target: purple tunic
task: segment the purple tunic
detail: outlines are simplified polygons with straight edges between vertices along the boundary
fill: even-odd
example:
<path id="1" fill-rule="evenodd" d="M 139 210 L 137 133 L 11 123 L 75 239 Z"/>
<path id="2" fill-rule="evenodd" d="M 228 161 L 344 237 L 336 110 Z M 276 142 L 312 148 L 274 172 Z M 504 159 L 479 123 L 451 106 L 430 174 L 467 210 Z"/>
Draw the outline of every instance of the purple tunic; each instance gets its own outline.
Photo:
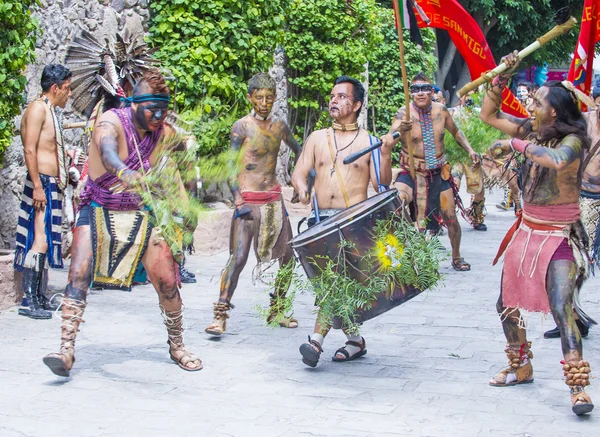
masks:
<path id="1" fill-rule="evenodd" d="M 81 196 L 81 201 L 79 208 L 88 205 L 93 201 L 105 208 L 112 210 L 139 210 L 142 206 L 142 199 L 138 194 L 131 192 L 113 193 L 109 189 L 120 181 L 116 176 L 107 172 L 93 181 L 89 177 Z M 139 151 L 142 159 L 143 167 L 146 172 L 150 167 L 149 158 L 157 144 L 161 135 L 163 127 L 154 132 L 149 132 L 141 141 L 133 124 L 132 117 L 132 109 L 130 108 L 111 109 L 118 117 L 123 127 L 125 134 L 129 155 L 124 161 L 128 168 L 135 171 L 139 171 L 141 166 L 140 160 L 136 151 L 135 142 L 137 142 Z"/>

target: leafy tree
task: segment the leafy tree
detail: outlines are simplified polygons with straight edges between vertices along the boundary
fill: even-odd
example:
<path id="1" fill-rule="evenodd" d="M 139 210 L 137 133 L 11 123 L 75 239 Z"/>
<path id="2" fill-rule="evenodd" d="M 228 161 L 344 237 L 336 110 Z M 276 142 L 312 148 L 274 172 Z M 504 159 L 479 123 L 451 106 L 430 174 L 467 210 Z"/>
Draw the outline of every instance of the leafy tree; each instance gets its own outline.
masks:
<path id="1" fill-rule="evenodd" d="M 23 74 L 25 67 L 35 59 L 35 43 L 38 32 L 37 22 L 31 14 L 29 7 L 37 4 L 37 0 L 3 0 L 0 4 L 0 22 L 3 28 L 0 37 L 0 81 L 0 163 L 4 151 L 9 147 L 14 132 L 12 119 L 21 112 L 21 105 L 25 103 L 24 89 L 27 83 L 27 77 Z"/>
<path id="2" fill-rule="evenodd" d="M 283 11 L 278 0 L 249 0 L 242 2 L 235 0 L 213 0 L 209 1 L 187 0 L 157 0 L 150 3 L 151 16 L 149 42 L 158 49 L 156 56 L 171 72 L 178 81 L 178 103 L 188 107 L 197 105 L 205 96 L 210 99 L 203 102 L 203 109 L 208 113 L 221 111 L 223 105 L 227 106 L 236 101 L 244 101 L 247 80 L 254 74 L 266 70 L 272 65 L 273 53 L 281 36 L 283 21 Z"/>
<path id="3" fill-rule="evenodd" d="M 338 76 L 343 75 L 360 78 L 365 69 L 369 54 L 382 40 L 376 5 L 374 0 L 316 0 L 308 1 L 296 0 L 288 3 L 286 11 L 286 25 L 283 46 L 288 59 L 289 101 L 291 109 L 290 114 L 290 126 L 297 134 L 306 138 L 319 123 L 325 121 L 328 97 L 334 81 Z"/>

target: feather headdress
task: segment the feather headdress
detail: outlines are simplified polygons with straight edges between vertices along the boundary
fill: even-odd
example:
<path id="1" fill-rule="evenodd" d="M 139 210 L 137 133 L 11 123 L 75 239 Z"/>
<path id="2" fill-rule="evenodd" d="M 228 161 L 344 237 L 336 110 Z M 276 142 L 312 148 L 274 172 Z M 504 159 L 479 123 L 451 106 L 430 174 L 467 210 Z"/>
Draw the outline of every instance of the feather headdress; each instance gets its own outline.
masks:
<path id="1" fill-rule="evenodd" d="M 95 106 L 106 94 L 125 97 L 124 87 L 127 82 L 133 87 L 138 80 L 142 77 L 145 71 L 159 66 L 159 62 L 150 56 L 157 50 L 151 48 L 144 42 L 142 34 L 133 35 L 127 28 L 122 34 L 117 33 L 114 38 L 106 38 L 104 43 L 99 42 L 92 34 L 84 30 L 72 42 L 68 48 L 65 63 L 72 73 L 72 85 L 73 105 L 75 109 L 87 118 L 92 112 Z"/>

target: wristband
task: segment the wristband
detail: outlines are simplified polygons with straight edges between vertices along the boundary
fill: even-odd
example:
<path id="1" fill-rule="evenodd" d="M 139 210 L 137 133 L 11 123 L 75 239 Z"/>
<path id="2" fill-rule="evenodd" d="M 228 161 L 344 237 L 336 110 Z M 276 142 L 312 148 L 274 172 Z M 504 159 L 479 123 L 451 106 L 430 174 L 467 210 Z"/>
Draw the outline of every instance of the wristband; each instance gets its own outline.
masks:
<path id="1" fill-rule="evenodd" d="M 529 142 L 516 138 L 512 138 L 510 141 L 510 145 L 512 150 L 524 154 L 527 148 L 530 144 Z"/>
<path id="2" fill-rule="evenodd" d="M 495 87 L 499 87 L 500 89 L 504 89 L 508 83 L 510 79 L 510 76 L 500 74 L 500 75 L 495 76 L 493 80 L 492 81 L 492 86 Z"/>
<path id="3" fill-rule="evenodd" d="M 122 175 L 125 172 L 123 171 L 129 170 L 128 167 L 125 167 L 123 168 L 116 173 L 116 177 L 119 179 L 121 179 Z"/>

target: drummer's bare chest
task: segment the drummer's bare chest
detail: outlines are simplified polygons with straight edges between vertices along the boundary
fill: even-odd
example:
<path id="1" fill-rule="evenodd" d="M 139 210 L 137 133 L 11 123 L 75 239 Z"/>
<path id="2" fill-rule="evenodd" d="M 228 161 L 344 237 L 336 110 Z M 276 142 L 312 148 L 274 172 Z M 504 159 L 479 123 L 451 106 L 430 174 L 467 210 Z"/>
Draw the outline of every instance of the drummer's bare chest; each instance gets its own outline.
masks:
<path id="1" fill-rule="evenodd" d="M 343 164 L 343 159 L 352 154 L 370 146 L 370 142 L 368 134 L 360 135 L 350 144 L 351 140 L 340 138 L 336 141 L 330 132 L 329 138 L 324 135 L 320 140 L 316 148 L 315 159 L 315 168 L 318 174 L 326 175 L 328 177 L 335 177 L 334 161 L 340 173 L 344 178 L 349 177 L 356 176 L 365 172 L 368 174 L 371 154 L 370 153 L 349 164 Z"/>

